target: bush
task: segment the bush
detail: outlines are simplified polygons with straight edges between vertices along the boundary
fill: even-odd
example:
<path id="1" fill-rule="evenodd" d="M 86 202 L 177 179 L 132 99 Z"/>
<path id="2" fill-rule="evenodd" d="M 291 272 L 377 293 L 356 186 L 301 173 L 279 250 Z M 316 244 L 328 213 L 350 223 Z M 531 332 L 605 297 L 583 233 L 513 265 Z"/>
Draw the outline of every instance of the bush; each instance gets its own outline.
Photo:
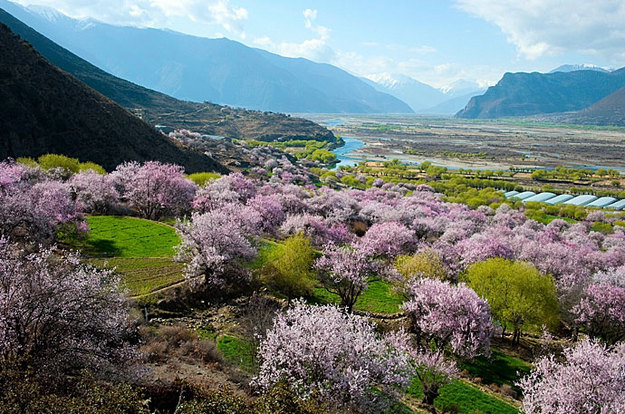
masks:
<path id="1" fill-rule="evenodd" d="M 71 158 L 63 155 L 55 154 L 46 154 L 38 157 L 38 162 L 41 168 L 48 170 L 56 168 L 61 168 L 72 173 L 76 173 L 80 171 L 80 164 L 79 160 L 75 158 Z"/>
<path id="2" fill-rule="evenodd" d="M 396 258 L 394 265 L 395 269 L 402 278 L 401 282 L 402 286 L 406 286 L 411 280 L 422 277 L 442 280 L 446 280 L 449 276 L 442 260 L 438 253 L 431 249 L 427 249 L 413 255 L 401 255 Z"/>
<path id="3" fill-rule="evenodd" d="M 289 301 L 295 298 L 309 295 L 314 284 L 314 275 L 312 268 L 315 258 L 315 252 L 309 238 L 305 237 L 301 232 L 286 239 L 284 242 L 274 253 L 268 264 L 263 267 L 262 272 L 264 278 L 269 286 L 279 292 L 285 295 Z"/>
<path id="4" fill-rule="evenodd" d="M 200 339 L 196 332 L 181 326 L 164 326 L 158 329 L 152 329 L 144 328 L 141 333 L 145 343 L 140 349 L 141 353 L 144 354 L 149 362 L 162 362 L 166 361 L 173 355 L 180 357 L 184 357 L 205 363 L 214 362 L 223 362 L 223 358 L 214 341 L 207 339 Z"/>
<path id="5" fill-rule="evenodd" d="M 150 412 L 146 406 L 145 400 L 139 391 L 126 384 L 114 384 L 95 380 L 90 373 L 85 371 L 76 378 L 58 377 L 48 377 L 31 368 L 24 368 L 24 361 L 5 361 L 0 367 L 0 412 L 7 414 L 73 413 L 106 414 L 116 414 L 120 413 L 137 414 L 149 414 Z"/>
<path id="6" fill-rule="evenodd" d="M 102 175 L 106 175 L 106 170 L 100 165 L 93 162 L 81 162 L 79 165 L 79 171 L 83 171 L 92 170 L 97 173 Z"/>
<path id="7" fill-rule="evenodd" d="M 222 176 L 221 175 L 217 173 L 209 172 L 201 172 L 197 173 L 191 174 L 187 177 L 193 182 L 200 187 L 202 187 L 208 182 L 211 180 L 217 179 Z"/>

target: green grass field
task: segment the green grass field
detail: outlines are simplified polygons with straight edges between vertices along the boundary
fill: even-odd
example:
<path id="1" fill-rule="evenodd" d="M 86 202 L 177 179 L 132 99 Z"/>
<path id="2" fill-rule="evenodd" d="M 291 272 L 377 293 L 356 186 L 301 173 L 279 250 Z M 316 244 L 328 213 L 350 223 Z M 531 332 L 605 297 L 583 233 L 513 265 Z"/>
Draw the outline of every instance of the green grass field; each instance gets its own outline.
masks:
<path id="1" fill-rule="evenodd" d="M 130 296 L 144 295 L 184 280 L 183 271 L 184 265 L 173 260 L 175 252 L 174 248 L 179 242 L 178 236 L 173 228 L 162 223 L 131 217 L 105 216 L 88 216 L 87 221 L 91 231 L 85 241 L 79 242 L 72 247 L 80 249 L 86 257 L 90 257 L 89 262 L 99 267 L 114 268 L 122 276 L 121 285 L 127 289 Z"/>
<path id="2" fill-rule="evenodd" d="M 398 294 L 394 292 L 390 283 L 380 279 L 373 279 L 369 281 L 369 287 L 363 292 L 354 305 L 354 309 L 361 311 L 385 314 L 393 314 L 399 312 L 403 300 Z M 326 304 L 336 304 L 340 303 L 340 298 L 335 294 L 329 292 L 323 288 L 319 287 L 314 289 L 313 296 L 310 300 L 315 303 Z"/>
<path id="3" fill-rule="evenodd" d="M 175 252 L 173 247 L 180 243 L 175 230 L 171 227 L 161 223 L 130 217 L 104 216 L 90 216 L 86 218 L 91 231 L 87 239 L 80 247 L 86 255 L 101 257 L 173 257 Z"/>
<path id="4" fill-rule="evenodd" d="M 440 388 L 440 395 L 434 400 L 434 405 L 439 411 L 446 412 L 456 412 L 460 414 L 472 414 L 476 413 L 489 414 L 518 414 L 519 410 L 511 405 L 501 400 L 483 392 L 479 389 L 460 380 L 456 380 Z M 424 397 L 419 380 L 415 379 L 408 392 L 412 396 L 420 400 Z"/>

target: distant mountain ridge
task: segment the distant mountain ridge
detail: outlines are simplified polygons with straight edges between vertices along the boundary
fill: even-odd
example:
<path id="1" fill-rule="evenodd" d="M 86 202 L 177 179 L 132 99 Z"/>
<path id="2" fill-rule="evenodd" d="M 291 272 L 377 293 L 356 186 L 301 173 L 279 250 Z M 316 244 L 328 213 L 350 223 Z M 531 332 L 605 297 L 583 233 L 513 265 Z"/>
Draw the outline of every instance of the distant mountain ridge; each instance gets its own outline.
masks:
<path id="1" fill-rule="evenodd" d="M 607 73 L 612 71 L 595 65 L 589 64 L 566 64 L 558 67 L 550 71 L 549 73 L 564 72 L 570 72 L 582 70 L 589 70 L 602 72 Z"/>
<path id="2" fill-rule="evenodd" d="M 522 116 L 577 111 L 587 107 L 625 86 L 625 68 L 610 72 L 604 72 L 592 70 L 584 70 L 569 72 L 559 72 L 544 74 L 535 72 L 531 73 L 506 73 L 496 85 L 489 88 L 483 95 L 472 98 L 464 109 L 456 115 L 461 118 L 492 118 Z"/>
<path id="3" fill-rule="evenodd" d="M 380 74 L 363 80 L 381 92 L 395 96 L 408 104 L 416 112 L 423 108 L 430 106 L 434 103 L 439 103 L 446 100 L 446 96 L 441 91 L 407 76 L 392 74 Z"/>
<path id="4" fill-rule="evenodd" d="M 395 97 L 382 93 L 346 72 L 331 65 L 315 63 L 305 59 L 286 58 L 227 39 L 206 39 L 163 30 L 115 26 L 93 21 L 79 21 L 43 8 L 26 8 L 5 0 L 0 0 L 0 6 L 31 27 L 78 55 L 116 76 L 180 99 L 202 102 L 206 101 L 266 111 L 289 112 L 412 113 L 410 106 Z"/>
<path id="5" fill-rule="evenodd" d="M 443 90 L 436 88 L 407 76 L 398 74 L 381 73 L 362 79 L 370 84 L 380 91 L 394 96 L 409 104 L 416 113 L 448 115 L 452 115 L 464 108 L 472 96 L 483 93 L 484 90 L 480 88 L 477 83 L 468 81 L 460 80 L 455 82 L 447 88 Z"/>
<path id="6" fill-rule="evenodd" d="M 7 26 L 0 24 L 0 48 L 2 55 L 0 62 L 0 160 L 9 157 L 35 157 L 47 153 L 58 153 L 97 163 L 110 170 L 122 162 L 133 160 L 139 161 L 156 160 L 183 165 L 188 172 L 203 171 L 228 172 L 225 167 L 210 157 L 181 146 L 110 100 L 87 86 L 72 76 L 52 65 L 34 50 L 32 46 L 13 34 Z"/>
<path id="7" fill-rule="evenodd" d="M 239 139 L 254 139 L 267 141 L 297 139 L 312 139 L 333 142 L 337 139 L 330 131 L 310 121 L 281 114 L 255 112 L 224 107 L 217 105 L 181 101 L 161 93 L 137 85 L 114 76 L 98 68 L 58 45 L 0 8 L 0 21 L 8 26 L 16 33 L 33 45 L 37 51 L 55 65 L 71 74 L 91 87 L 121 105 L 131 110 L 153 125 L 164 125 L 174 129 L 186 128 L 201 133 Z"/>

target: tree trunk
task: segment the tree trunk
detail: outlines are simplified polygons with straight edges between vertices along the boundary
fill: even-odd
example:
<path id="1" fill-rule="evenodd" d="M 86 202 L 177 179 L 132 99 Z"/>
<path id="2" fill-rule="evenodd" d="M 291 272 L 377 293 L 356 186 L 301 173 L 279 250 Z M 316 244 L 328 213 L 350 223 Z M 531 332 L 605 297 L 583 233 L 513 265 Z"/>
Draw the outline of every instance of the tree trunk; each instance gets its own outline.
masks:
<path id="1" fill-rule="evenodd" d="M 436 414 L 436 410 L 434 406 L 434 401 L 438 396 L 439 395 L 438 388 L 433 388 L 425 389 L 425 387 L 423 391 L 424 393 L 424 397 L 422 401 L 422 402 L 430 407 L 431 407 L 431 412 L 435 414 Z"/>

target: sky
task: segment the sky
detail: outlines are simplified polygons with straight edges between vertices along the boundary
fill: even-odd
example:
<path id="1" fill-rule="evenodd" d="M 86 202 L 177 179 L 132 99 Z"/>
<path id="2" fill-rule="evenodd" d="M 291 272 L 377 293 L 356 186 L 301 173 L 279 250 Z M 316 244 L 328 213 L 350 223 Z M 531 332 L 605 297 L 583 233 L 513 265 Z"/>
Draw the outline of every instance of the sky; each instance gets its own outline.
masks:
<path id="1" fill-rule="evenodd" d="M 22 5 L 42 5 L 52 7 L 72 17 L 91 18 L 113 24 L 163 28 L 204 37 L 224 37 L 286 56 L 307 58 L 317 62 L 330 63 L 359 76 L 373 77 L 382 74 L 402 74 L 439 88 L 445 88 L 459 80 L 473 81 L 485 86 L 495 84 L 505 72 L 547 72 L 563 64 L 592 64 L 616 69 L 625 66 L 625 0 L 276 0 L 15 0 Z"/>

